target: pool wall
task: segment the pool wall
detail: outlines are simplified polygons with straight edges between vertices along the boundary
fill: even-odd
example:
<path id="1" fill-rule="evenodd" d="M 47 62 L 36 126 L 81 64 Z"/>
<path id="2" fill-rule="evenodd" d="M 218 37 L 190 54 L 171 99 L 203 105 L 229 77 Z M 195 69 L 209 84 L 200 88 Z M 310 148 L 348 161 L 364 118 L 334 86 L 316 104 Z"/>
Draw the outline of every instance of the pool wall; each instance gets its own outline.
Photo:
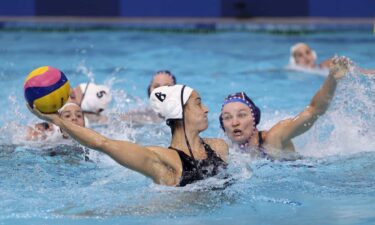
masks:
<path id="1" fill-rule="evenodd" d="M 0 9 L 0 16 L 88 16 L 111 17 L 208 17 L 212 18 L 229 17 L 242 17 L 246 18 L 251 17 L 320 17 L 375 17 L 375 1 L 371 0 L 359 0 L 355 1 L 349 0 L 285 0 L 281 1 L 267 0 L 191 0 L 127 0 L 66 0 L 62 1 L 56 0 L 4 0 Z"/>

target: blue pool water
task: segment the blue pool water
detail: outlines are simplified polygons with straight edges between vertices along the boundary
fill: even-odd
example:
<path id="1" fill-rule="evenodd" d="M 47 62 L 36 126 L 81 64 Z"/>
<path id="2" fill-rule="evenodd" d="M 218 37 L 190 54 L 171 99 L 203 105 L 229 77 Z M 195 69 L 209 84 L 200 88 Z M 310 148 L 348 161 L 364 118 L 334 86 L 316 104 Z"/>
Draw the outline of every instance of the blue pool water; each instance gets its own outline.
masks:
<path id="1" fill-rule="evenodd" d="M 0 31 L 0 109 L 0 146 L 0 224 L 281 224 L 375 224 L 375 145 L 373 138 L 375 131 L 375 109 L 374 96 L 375 76 L 367 77 L 360 74 L 351 74 L 340 82 L 331 106 L 310 131 L 294 140 L 298 151 L 304 158 L 296 161 L 274 162 L 266 160 L 254 160 L 249 155 L 231 151 L 229 172 L 236 182 L 223 189 L 222 181 L 214 178 L 182 188 L 165 187 L 153 184 L 151 180 L 120 166 L 105 155 L 90 151 L 88 161 L 80 154 L 71 151 L 82 148 L 76 143 L 68 141 L 62 143 L 47 142 L 39 143 L 28 142 L 23 139 L 25 127 L 39 121 L 26 110 L 23 94 L 23 81 L 27 74 L 36 67 L 50 65 L 63 70 L 73 86 L 91 80 L 111 86 L 114 96 L 114 100 L 108 113 L 112 116 L 108 125 L 94 127 L 100 132 L 112 138 L 134 141 L 146 145 L 169 145 L 169 129 L 164 125 L 147 125 L 141 126 L 119 120 L 113 115 L 147 105 L 146 98 L 146 88 L 153 72 L 167 68 L 175 73 L 178 81 L 194 88 L 202 95 L 204 103 L 209 106 L 209 129 L 201 136 L 224 137 L 219 127 L 218 118 L 221 102 L 227 94 L 245 90 L 262 110 L 261 129 L 268 129 L 279 120 L 296 115 L 307 105 L 325 79 L 321 74 L 297 72 L 285 69 L 289 59 L 289 47 L 296 42 L 307 42 L 317 51 L 320 61 L 335 54 L 348 56 L 360 66 L 366 68 L 375 68 L 375 35 L 369 31 L 314 32 L 302 35 L 281 35 L 264 32 L 181 33 L 126 31 L 122 30 L 106 31 L 91 30 L 70 32 Z M 50 147 L 66 153 L 52 157 L 48 155 Z"/>

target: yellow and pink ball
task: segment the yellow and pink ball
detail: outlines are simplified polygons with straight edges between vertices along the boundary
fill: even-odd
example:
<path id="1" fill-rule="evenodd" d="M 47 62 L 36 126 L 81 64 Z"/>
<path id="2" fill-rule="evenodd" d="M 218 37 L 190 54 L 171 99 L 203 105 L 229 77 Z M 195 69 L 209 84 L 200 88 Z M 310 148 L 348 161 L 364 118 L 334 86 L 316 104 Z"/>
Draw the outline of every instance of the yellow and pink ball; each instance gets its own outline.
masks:
<path id="1" fill-rule="evenodd" d="M 59 70 L 50 66 L 44 66 L 38 68 L 34 70 L 29 74 L 25 80 L 24 87 L 24 94 L 27 102 L 31 107 L 35 106 L 38 110 L 44 113 L 55 113 L 65 104 L 69 97 L 70 89 L 69 81 L 62 71 Z"/>

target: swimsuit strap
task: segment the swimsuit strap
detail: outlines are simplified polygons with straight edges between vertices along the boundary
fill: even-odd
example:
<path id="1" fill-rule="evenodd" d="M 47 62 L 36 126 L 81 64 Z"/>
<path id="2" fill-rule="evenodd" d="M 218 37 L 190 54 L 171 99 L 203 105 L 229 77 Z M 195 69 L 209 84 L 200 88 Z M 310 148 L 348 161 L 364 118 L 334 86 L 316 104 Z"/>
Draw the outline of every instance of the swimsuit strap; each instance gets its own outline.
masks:
<path id="1" fill-rule="evenodd" d="M 204 142 L 204 141 L 201 137 L 201 141 L 204 147 L 205 151 L 207 155 L 207 158 L 213 157 L 211 156 L 215 154 L 216 156 L 216 152 L 211 148 L 211 146 Z"/>
<path id="2" fill-rule="evenodd" d="M 173 150 L 182 152 L 182 151 L 178 149 L 171 146 L 168 147 L 168 148 Z"/>
<path id="3" fill-rule="evenodd" d="M 175 148 L 171 146 L 168 147 L 168 148 L 176 151 L 179 155 L 182 160 L 181 156 L 182 157 L 187 160 L 190 161 L 195 168 L 196 169 L 198 169 L 197 160 L 195 160 L 195 158 L 186 154 L 185 152 L 179 149 Z M 182 162 L 183 164 L 185 163 L 183 162 Z"/>
<path id="4" fill-rule="evenodd" d="M 194 166 L 195 164 L 196 169 L 198 169 L 197 161 L 196 161 L 191 148 L 189 141 L 187 137 L 186 131 L 185 120 L 185 111 L 183 106 L 184 106 L 183 96 L 186 85 L 183 85 L 182 90 L 181 88 L 181 93 L 180 98 L 182 110 L 182 122 L 183 128 L 185 139 L 185 141 L 191 156 L 190 156 L 193 160 Z"/>
<path id="5" fill-rule="evenodd" d="M 214 154 L 212 153 L 216 153 L 215 152 L 211 147 L 211 146 L 206 143 L 205 143 L 203 139 L 201 139 L 201 143 L 202 143 L 208 158 Z M 179 149 L 175 148 L 171 146 L 170 146 L 167 148 L 181 152 L 188 156 L 188 155 L 186 153 Z M 193 159 L 193 161 L 198 161 L 200 160 L 196 160 L 193 155 L 192 152 L 190 152 L 191 156 L 189 156 L 189 157 Z"/>

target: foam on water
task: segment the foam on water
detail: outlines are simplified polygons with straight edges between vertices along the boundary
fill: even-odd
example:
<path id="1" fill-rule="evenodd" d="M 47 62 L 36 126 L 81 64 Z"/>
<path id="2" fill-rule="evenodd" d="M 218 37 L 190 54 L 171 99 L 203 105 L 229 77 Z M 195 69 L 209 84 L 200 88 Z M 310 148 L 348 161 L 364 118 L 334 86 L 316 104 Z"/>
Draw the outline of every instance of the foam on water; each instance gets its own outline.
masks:
<path id="1" fill-rule="evenodd" d="M 342 155 L 355 154 L 360 152 L 375 151 L 375 144 L 372 140 L 375 131 L 373 128 L 375 124 L 375 103 L 372 98 L 372 90 L 375 88 L 374 77 L 370 77 L 351 71 L 353 72 L 339 82 L 335 96 L 331 105 L 326 114 L 319 119 L 314 127 L 303 137 L 307 143 L 299 151 L 304 154 L 310 156 L 315 156 L 319 157 L 333 155 Z"/>
<path id="2" fill-rule="evenodd" d="M 288 70 L 299 72 L 307 73 L 309 74 L 316 75 L 320 76 L 327 77 L 329 73 L 329 71 L 328 69 L 320 68 L 307 68 L 296 65 L 289 65 L 285 68 Z"/>

